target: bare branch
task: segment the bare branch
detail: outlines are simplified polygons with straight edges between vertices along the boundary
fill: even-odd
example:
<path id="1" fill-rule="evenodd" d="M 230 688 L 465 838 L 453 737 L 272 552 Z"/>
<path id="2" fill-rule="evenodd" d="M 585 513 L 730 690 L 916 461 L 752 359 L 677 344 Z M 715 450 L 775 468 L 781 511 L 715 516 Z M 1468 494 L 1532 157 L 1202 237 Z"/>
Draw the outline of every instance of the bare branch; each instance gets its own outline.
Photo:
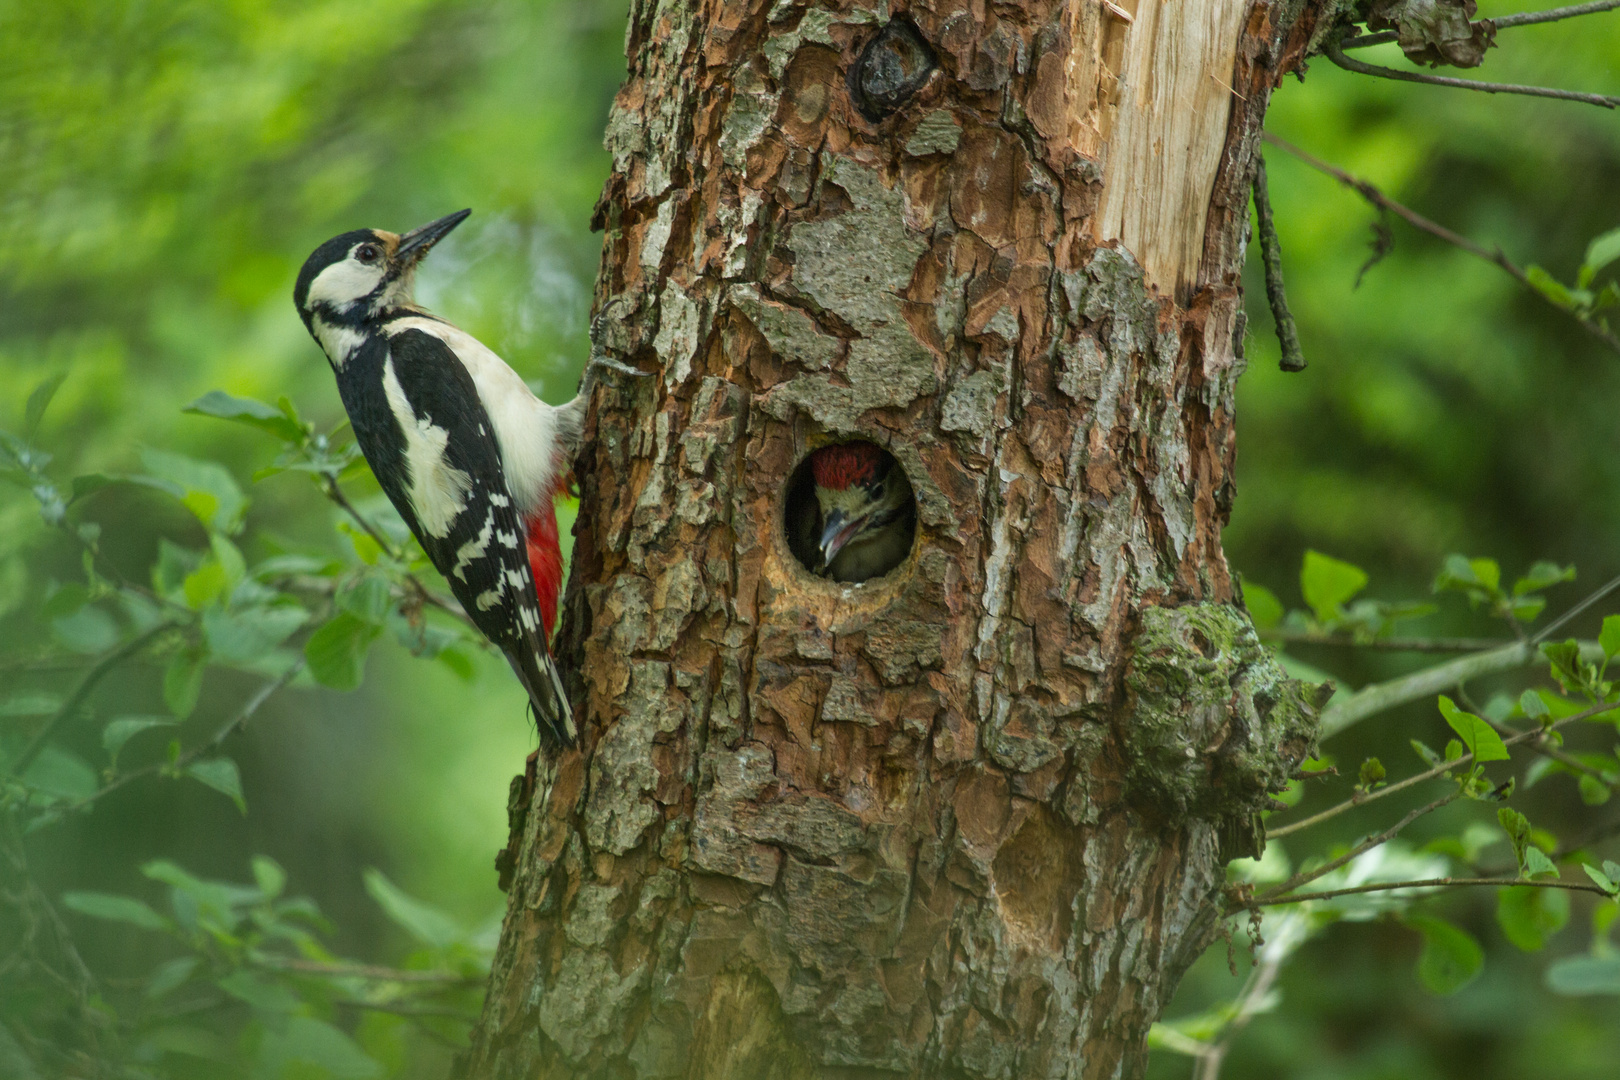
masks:
<path id="1" fill-rule="evenodd" d="M 1284 150 L 1318 171 L 1330 176 L 1354 190 L 1375 207 L 1395 214 L 1414 227 L 1495 265 L 1512 276 L 1543 299 L 1547 299 L 1531 284 L 1527 273 L 1498 249 L 1488 249 L 1442 226 L 1383 194 L 1376 186 L 1320 159 L 1270 132 L 1262 136 L 1267 142 Z M 1620 337 L 1598 323 L 1573 312 L 1565 311 L 1585 329 L 1616 352 L 1620 352 Z"/>
<path id="2" fill-rule="evenodd" d="M 1356 73 L 1400 81 L 1465 89 L 1488 93 L 1503 93 L 1575 101 L 1612 109 L 1620 105 L 1620 97 L 1534 86 L 1476 81 L 1376 66 L 1346 56 L 1337 41 L 1330 39 L 1323 42 L 1323 52 L 1337 66 Z"/>
<path id="3" fill-rule="evenodd" d="M 1266 293 L 1273 317 L 1281 352 L 1279 365 L 1282 371 L 1296 372 L 1304 370 L 1307 365 L 1300 343 L 1295 322 L 1287 303 L 1280 247 L 1270 202 L 1264 157 L 1256 155 L 1253 195 L 1258 226 L 1258 236 L 1264 269 Z"/>
<path id="4" fill-rule="evenodd" d="M 1381 638 L 1369 640 L 1359 640 L 1351 637 L 1304 632 L 1261 631 L 1262 640 L 1289 645 L 1311 645 L 1384 651 L 1433 653 L 1484 652 L 1500 648 L 1513 643 L 1503 639 L 1481 638 Z"/>
<path id="5" fill-rule="evenodd" d="M 1610 894 L 1594 883 L 1562 880 L 1533 880 L 1514 878 L 1462 878 L 1445 877 L 1401 882 L 1369 884 L 1316 892 L 1258 898 L 1243 906 L 1249 908 L 1330 899 L 1346 895 L 1419 888 L 1445 888 L 1491 886 L 1523 886 L 1592 892 L 1607 898 Z"/>

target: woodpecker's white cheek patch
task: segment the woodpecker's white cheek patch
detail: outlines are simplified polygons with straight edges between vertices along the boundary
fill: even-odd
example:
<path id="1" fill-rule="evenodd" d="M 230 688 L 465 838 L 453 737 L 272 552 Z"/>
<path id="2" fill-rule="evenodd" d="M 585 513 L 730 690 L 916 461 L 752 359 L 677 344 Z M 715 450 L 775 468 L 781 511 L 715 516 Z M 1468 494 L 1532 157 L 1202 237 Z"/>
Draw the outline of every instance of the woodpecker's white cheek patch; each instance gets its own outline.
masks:
<path id="1" fill-rule="evenodd" d="M 423 530 L 433 537 L 440 538 L 447 536 L 455 519 L 465 508 L 467 495 L 473 486 L 467 473 L 450 465 L 445 456 L 448 439 L 448 431 L 433 424 L 430 417 L 418 418 L 402 387 L 390 358 L 384 363 L 383 382 L 386 398 L 405 440 L 410 503 Z"/>
<path id="2" fill-rule="evenodd" d="M 383 279 L 384 269 L 379 265 L 367 266 L 351 258 L 327 266 L 312 282 L 306 302 L 308 308 L 313 311 L 323 304 L 337 311 L 344 311 L 376 289 Z"/>

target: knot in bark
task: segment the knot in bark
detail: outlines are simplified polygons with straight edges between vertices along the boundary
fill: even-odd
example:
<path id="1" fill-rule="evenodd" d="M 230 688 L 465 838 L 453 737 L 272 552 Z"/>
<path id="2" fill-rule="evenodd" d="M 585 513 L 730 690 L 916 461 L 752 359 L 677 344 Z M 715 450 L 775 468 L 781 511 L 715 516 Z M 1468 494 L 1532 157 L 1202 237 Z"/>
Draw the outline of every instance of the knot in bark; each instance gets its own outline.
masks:
<path id="1" fill-rule="evenodd" d="M 1319 711 L 1332 687 L 1289 678 L 1261 642 L 1243 611 L 1226 604 L 1197 603 L 1175 608 L 1146 608 L 1127 674 L 1120 735 L 1130 796 L 1145 810 L 1171 819 L 1193 817 L 1213 821 L 1220 837 L 1222 858 L 1257 857 L 1265 845 L 1260 813 L 1269 808 L 1269 796 L 1282 790 L 1300 762 L 1315 751 Z"/>

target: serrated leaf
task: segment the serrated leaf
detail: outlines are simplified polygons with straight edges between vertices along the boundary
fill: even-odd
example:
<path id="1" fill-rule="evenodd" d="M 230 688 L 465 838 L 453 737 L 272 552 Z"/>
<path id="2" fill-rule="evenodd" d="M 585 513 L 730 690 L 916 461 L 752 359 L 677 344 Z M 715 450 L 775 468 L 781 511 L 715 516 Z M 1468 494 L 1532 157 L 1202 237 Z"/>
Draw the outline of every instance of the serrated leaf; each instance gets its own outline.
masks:
<path id="1" fill-rule="evenodd" d="M 65 371 L 46 376 L 30 393 L 25 406 L 24 420 L 22 432 L 24 440 L 32 441 L 48 407 L 67 375 Z"/>
<path id="2" fill-rule="evenodd" d="M 1447 722 L 1460 738 L 1464 746 L 1477 762 L 1509 760 L 1511 756 L 1497 732 L 1482 718 L 1459 709 L 1448 697 L 1441 695 L 1438 700 L 1440 710 Z"/>
<path id="3" fill-rule="evenodd" d="M 185 768 L 185 774 L 211 788 L 230 797 L 242 813 L 246 812 L 239 770 L 235 762 L 231 758 L 219 757 L 195 762 Z"/>
<path id="4" fill-rule="evenodd" d="M 224 661 L 245 664 L 261 659 L 295 632 L 307 621 L 308 613 L 298 605 L 278 605 L 268 607 L 258 606 L 230 611 L 219 608 L 210 608 L 204 612 L 201 621 L 203 633 L 212 654 Z"/>
<path id="5" fill-rule="evenodd" d="M 1406 921 L 1408 925 L 1423 935 L 1423 946 L 1417 965 L 1417 975 L 1424 986 L 1435 995 L 1448 996 L 1457 992 L 1474 980 L 1483 968 L 1484 952 L 1478 941 L 1459 927 L 1438 918 L 1422 916 L 1409 916 Z"/>
<path id="6" fill-rule="evenodd" d="M 1532 844 L 1526 847 L 1524 855 L 1524 876 L 1532 879 L 1541 875 L 1558 876 L 1558 870 L 1549 857 L 1537 846 Z"/>
<path id="7" fill-rule="evenodd" d="M 305 645 L 304 653 L 312 676 L 320 684 L 337 690 L 352 691 L 362 682 L 365 656 L 371 645 L 382 632 L 381 626 L 360 618 L 348 611 L 342 611 L 313 633 Z"/>
<path id="8" fill-rule="evenodd" d="M 69 909 L 92 918 L 129 924 L 144 929 L 164 931 L 172 928 L 172 923 L 143 902 L 135 898 L 121 895 L 87 891 L 64 893 L 61 898 L 63 905 Z"/>
<path id="9" fill-rule="evenodd" d="M 1581 868 L 1598 887 L 1613 895 L 1620 891 L 1620 883 L 1603 872 L 1589 864 L 1581 864 Z"/>
<path id="10" fill-rule="evenodd" d="M 1549 561 L 1538 561 L 1531 566 L 1524 576 L 1517 580 L 1513 589 L 1514 595 L 1522 595 L 1527 592 L 1543 590 L 1555 584 L 1575 580 L 1576 572 L 1574 566 L 1564 567 Z"/>
<path id="11" fill-rule="evenodd" d="M 1540 951 L 1546 944 L 1548 939 L 1567 924 L 1570 910 L 1568 895 L 1563 890 L 1523 886 L 1500 888 L 1497 897 L 1496 919 L 1505 937 L 1516 947 L 1525 952 Z"/>
<path id="12" fill-rule="evenodd" d="M 463 939 L 466 934 L 456 921 L 444 912 L 409 895 L 395 885 L 380 871 L 369 867 L 363 875 L 366 891 L 378 904 L 389 918 L 419 942 L 435 948 L 445 948 Z"/>
<path id="13" fill-rule="evenodd" d="M 237 397 L 216 388 L 182 409 L 187 414 L 203 415 L 250 425 L 291 443 L 301 443 L 306 435 L 304 428 L 282 410 L 255 399 Z"/>
<path id="14" fill-rule="evenodd" d="M 1319 620 L 1325 622 L 1335 617 L 1340 606 L 1359 592 L 1369 581 L 1364 571 L 1350 563 L 1327 556 L 1313 550 L 1306 550 L 1300 576 L 1302 595 Z"/>

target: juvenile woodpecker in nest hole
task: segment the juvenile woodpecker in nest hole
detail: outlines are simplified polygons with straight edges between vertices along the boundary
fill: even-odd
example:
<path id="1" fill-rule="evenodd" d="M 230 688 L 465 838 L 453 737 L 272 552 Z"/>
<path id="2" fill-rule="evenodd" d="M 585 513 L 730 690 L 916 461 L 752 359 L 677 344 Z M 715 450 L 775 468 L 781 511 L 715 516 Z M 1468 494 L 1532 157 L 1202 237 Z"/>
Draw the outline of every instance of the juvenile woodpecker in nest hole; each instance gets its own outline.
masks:
<path id="1" fill-rule="evenodd" d="M 816 572 L 840 582 L 855 583 L 881 576 L 902 562 L 911 549 L 914 531 L 914 499 L 910 482 L 894 458 L 870 442 L 830 444 L 815 451 L 808 458 L 816 503 L 816 520 L 798 523 L 820 561 Z"/>
<path id="2" fill-rule="evenodd" d="M 547 746 L 572 745 L 579 734 L 547 643 L 556 617 L 563 562 L 553 499 L 566 492 L 598 366 L 636 372 L 603 358 L 592 358 L 577 397 L 560 407 L 543 403 L 502 359 L 472 336 L 413 303 L 414 270 L 429 250 L 471 213 L 464 209 L 401 235 L 369 229 L 348 232 L 321 244 L 303 265 L 295 287 L 295 302 L 306 326 L 329 359 L 358 444 L 383 489 L 475 625 L 501 649 L 530 698 L 542 740 Z"/>

